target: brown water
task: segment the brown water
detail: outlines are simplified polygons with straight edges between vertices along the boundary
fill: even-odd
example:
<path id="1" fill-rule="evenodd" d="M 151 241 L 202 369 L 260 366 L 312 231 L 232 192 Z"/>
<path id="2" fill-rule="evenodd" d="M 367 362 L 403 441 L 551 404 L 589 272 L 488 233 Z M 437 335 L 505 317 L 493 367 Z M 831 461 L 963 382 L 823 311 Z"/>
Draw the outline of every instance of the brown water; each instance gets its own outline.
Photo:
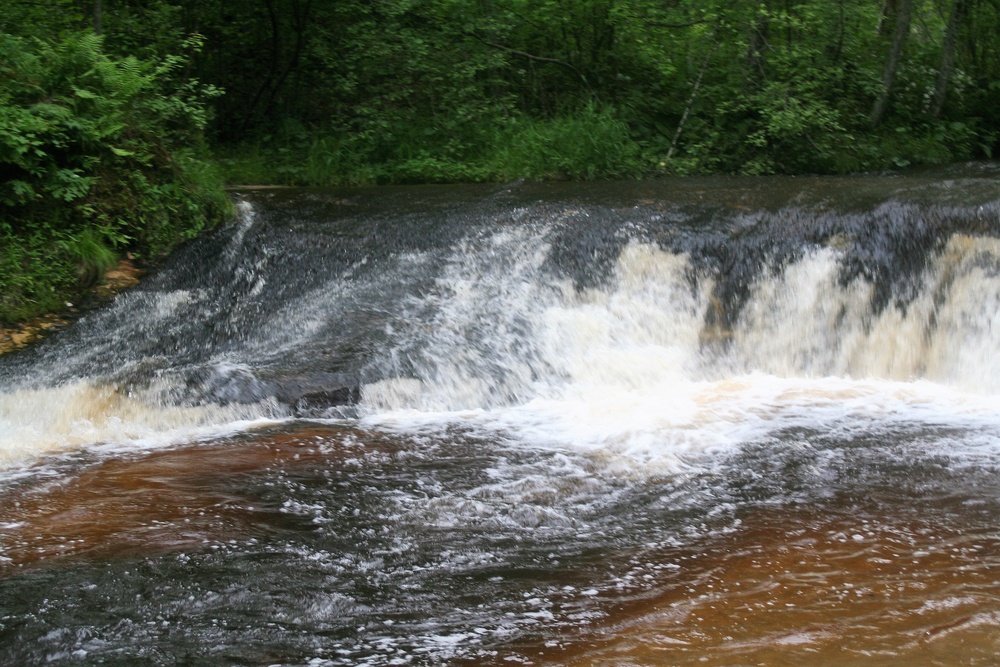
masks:
<path id="1" fill-rule="evenodd" d="M 697 552 L 665 553 L 652 571 L 681 564 L 682 573 L 655 578 L 661 589 L 647 598 L 625 604 L 611 612 L 612 622 L 583 637 L 563 642 L 559 650 L 538 649 L 539 664 L 608 665 L 850 665 L 854 664 L 909 665 L 994 664 L 1000 644 L 998 605 L 998 538 L 996 529 L 954 501 L 927 502 L 901 511 L 892 507 L 893 498 L 867 499 L 856 506 L 762 510 L 745 517 L 743 528 Z"/>
<path id="2" fill-rule="evenodd" d="M 480 664 L 595 665 L 706 665 L 992 664 L 1000 641 L 1000 532 L 997 527 L 996 479 L 986 495 L 980 478 L 922 495 L 918 491 L 928 480 L 900 489 L 869 489 L 863 494 L 840 493 L 812 502 L 755 505 L 737 510 L 733 524 L 678 546 L 604 551 L 586 565 L 611 574 L 616 583 L 552 602 L 547 611 L 567 627 L 496 645 L 470 662 Z M 155 559 L 237 543 L 246 546 L 292 531 L 308 531 L 255 492 L 254 477 L 314 478 L 319 470 L 351 467 L 360 449 L 373 459 L 402 455 L 406 444 L 336 425 L 304 424 L 223 441 L 98 461 L 69 469 L 46 483 L 17 485 L 0 501 L 0 524 L 7 526 L 0 540 L 0 577 L 44 577 L 46 573 L 102 563 Z M 573 587 L 585 573 L 554 570 L 553 583 Z M 330 447 L 347 436 L 350 446 Z"/>
<path id="3" fill-rule="evenodd" d="M 767 180 L 255 193 L 235 225 L 184 249 L 164 269 L 40 345 L 0 361 L 0 664 L 187 665 L 993 665 L 1000 640 L 1000 322 L 1000 204 L 993 170 L 982 170 L 901 178 Z"/>

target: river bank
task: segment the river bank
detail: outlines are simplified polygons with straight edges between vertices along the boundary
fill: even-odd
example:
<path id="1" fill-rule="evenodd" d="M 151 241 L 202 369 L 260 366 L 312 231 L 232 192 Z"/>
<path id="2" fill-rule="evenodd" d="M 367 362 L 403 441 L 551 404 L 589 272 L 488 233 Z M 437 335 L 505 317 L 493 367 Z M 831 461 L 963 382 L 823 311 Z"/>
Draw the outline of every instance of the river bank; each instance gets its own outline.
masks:
<path id="1" fill-rule="evenodd" d="M 44 314 L 13 325 L 0 325 L 0 355 L 24 348 L 41 339 L 48 334 L 67 326 L 84 312 L 106 302 L 122 291 L 138 283 L 145 270 L 138 267 L 132 259 L 127 257 L 120 260 L 111 268 L 105 271 L 103 279 L 78 303 L 66 302 L 66 309 L 60 312 Z"/>

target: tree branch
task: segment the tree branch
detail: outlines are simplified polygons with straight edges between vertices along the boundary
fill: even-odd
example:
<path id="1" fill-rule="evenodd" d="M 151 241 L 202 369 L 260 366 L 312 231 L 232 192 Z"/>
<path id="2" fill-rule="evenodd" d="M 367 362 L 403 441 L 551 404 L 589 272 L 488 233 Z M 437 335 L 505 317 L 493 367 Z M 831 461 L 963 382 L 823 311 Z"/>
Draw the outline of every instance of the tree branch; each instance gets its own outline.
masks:
<path id="1" fill-rule="evenodd" d="M 707 19 L 695 20 L 684 23 L 673 23 L 643 19 L 643 25 L 645 26 L 662 28 L 679 29 L 691 27 L 699 25 L 715 23 L 716 19 Z"/>
<path id="2" fill-rule="evenodd" d="M 472 33 L 466 33 L 471 37 L 492 48 L 516 55 L 533 61 L 546 62 L 559 65 L 568 69 L 577 75 L 590 92 L 593 94 L 594 90 L 582 72 L 570 63 L 556 58 L 540 56 L 494 42 L 490 41 Z"/>

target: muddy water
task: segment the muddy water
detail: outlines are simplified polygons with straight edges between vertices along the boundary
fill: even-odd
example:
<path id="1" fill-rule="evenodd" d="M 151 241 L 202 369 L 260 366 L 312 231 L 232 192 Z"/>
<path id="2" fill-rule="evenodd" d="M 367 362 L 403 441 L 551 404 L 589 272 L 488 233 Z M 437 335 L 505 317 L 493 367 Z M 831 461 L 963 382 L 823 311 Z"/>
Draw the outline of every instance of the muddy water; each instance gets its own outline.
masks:
<path id="1" fill-rule="evenodd" d="M 312 191 L 248 194 L 235 224 L 182 250 L 165 268 L 38 346 L 0 358 L 0 664 L 229 665 L 812 665 L 993 664 L 1000 639 L 1000 430 L 1000 202 L 995 169 L 987 165 L 907 177 Z"/>
<path id="2" fill-rule="evenodd" d="M 998 651 L 997 576 L 998 546 L 994 512 L 972 512 L 957 499 L 920 505 L 920 516 L 900 516 L 889 507 L 867 501 L 860 506 L 756 511 L 744 519 L 744 528 L 704 546 L 698 553 L 676 552 L 645 564 L 650 570 L 676 570 L 672 577 L 656 577 L 661 591 L 611 612 L 614 621 L 556 651 L 539 648 L 537 664 L 607 665 L 709 665 L 992 664 Z"/>
<path id="3" fill-rule="evenodd" d="M 320 656 L 329 664 L 389 664 L 396 658 L 420 663 L 577 665 L 738 664 L 992 664 L 1000 638 L 998 476 L 938 456 L 897 458 L 904 449 L 812 435 L 813 444 L 794 453 L 753 446 L 711 471 L 636 479 L 605 457 L 529 453 L 455 434 L 443 442 L 386 436 L 339 425 L 299 424 L 141 455 L 70 457 L 40 479 L 12 481 L 0 507 L 5 652 L 12 659 L 172 664 L 181 651 L 194 652 L 198 664 L 306 664 Z M 911 446 L 929 434 L 896 433 Z M 193 647 L 191 632 L 198 642 L 215 642 L 209 650 Z M 142 648 L 125 646 L 132 635 L 141 638 Z"/>

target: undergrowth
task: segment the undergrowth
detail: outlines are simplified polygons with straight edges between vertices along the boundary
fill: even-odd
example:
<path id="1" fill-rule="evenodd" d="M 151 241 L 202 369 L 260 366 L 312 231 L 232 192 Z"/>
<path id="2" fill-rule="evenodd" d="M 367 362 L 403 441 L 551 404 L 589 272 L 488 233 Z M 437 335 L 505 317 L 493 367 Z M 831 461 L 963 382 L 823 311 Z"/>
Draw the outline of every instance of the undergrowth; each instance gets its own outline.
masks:
<path id="1" fill-rule="evenodd" d="M 0 34 L 0 322 L 11 322 L 56 309 L 95 283 L 126 249 L 145 261 L 151 261 L 229 215 L 231 209 L 220 174 L 209 158 L 201 135 L 208 118 L 203 100 L 215 92 L 179 77 L 184 58 L 170 56 L 158 61 L 144 61 L 131 57 L 113 59 L 104 54 L 102 38 L 87 32 L 49 42 Z"/>

